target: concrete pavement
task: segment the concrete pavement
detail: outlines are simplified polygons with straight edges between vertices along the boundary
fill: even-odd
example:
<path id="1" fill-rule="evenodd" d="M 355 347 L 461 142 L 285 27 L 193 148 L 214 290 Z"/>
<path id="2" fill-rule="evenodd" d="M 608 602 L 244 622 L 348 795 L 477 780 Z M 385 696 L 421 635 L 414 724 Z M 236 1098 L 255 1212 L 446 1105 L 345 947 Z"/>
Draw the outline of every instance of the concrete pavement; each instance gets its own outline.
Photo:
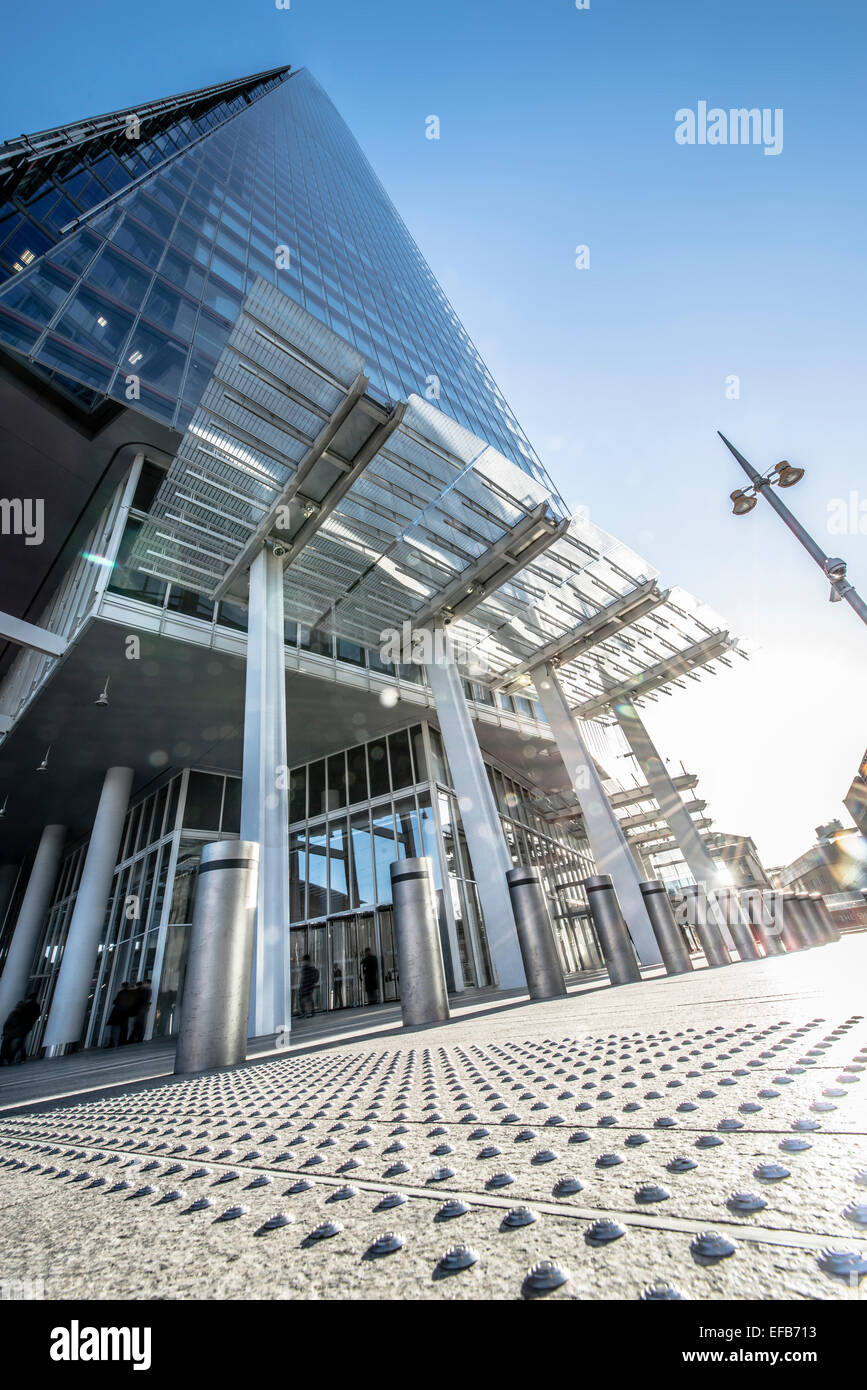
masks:
<path id="1" fill-rule="evenodd" d="M 36 1065 L 18 1068 L 0 1120 L 0 1281 L 28 1280 L 49 1298 L 405 1299 L 638 1298 L 648 1286 L 670 1285 L 689 1299 L 859 1299 L 867 1249 L 867 1115 L 865 1111 L 867 935 L 799 954 L 611 989 L 591 981 L 571 989 L 568 999 L 542 1003 L 490 995 L 466 1002 L 450 1025 L 402 1032 L 395 1015 L 339 1020 L 336 1038 L 325 1023 L 294 1033 L 291 1049 L 251 1059 L 241 1067 L 186 1079 L 163 1076 L 169 1053 L 123 1059 L 150 1079 L 99 1078 L 99 1055 L 67 1085 L 59 1066 L 46 1088 L 81 1092 L 57 1101 L 16 1090 Z"/>

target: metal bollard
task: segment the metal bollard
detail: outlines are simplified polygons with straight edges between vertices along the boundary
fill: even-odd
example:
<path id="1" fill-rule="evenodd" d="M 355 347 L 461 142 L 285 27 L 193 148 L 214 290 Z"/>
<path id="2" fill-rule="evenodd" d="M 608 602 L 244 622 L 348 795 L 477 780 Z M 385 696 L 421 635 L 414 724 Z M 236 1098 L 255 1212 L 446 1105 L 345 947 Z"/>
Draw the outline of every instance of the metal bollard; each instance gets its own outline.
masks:
<path id="1" fill-rule="evenodd" d="M 783 924 L 782 933 L 784 942 L 788 951 L 795 951 L 809 948 L 812 944 L 811 938 L 807 931 L 806 925 L 803 919 L 802 907 L 795 893 L 785 892 L 783 896 Z"/>
<path id="2" fill-rule="evenodd" d="M 819 910 L 817 914 L 824 926 L 826 937 L 829 942 L 838 942 L 841 938 L 840 929 L 822 894 L 813 892 L 810 896 L 814 904 L 814 908 Z M 861 891 L 867 898 L 867 890 Z"/>
<path id="3" fill-rule="evenodd" d="M 814 947 L 824 944 L 824 933 L 814 913 L 812 901 L 809 893 L 802 891 L 798 891 L 795 896 L 801 915 L 801 922 L 809 946 Z"/>
<path id="4" fill-rule="evenodd" d="M 195 901 L 181 1011 L 181 1020 L 174 1070 L 177 1074 L 235 1065 L 245 1060 L 246 1054 L 254 930 L 258 884 L 259 846 L 256 842 L 226 840 L 205 845 L 198 870 Z"/>
<path id="5" fill-rule="evenodd" d="M 693 964 L 681 932 L 675 920 L 667 892 L 663 883 L 658 880 L 650 880 L 639 884 L 655 937 L 668 975 L 675 975 L 693 971 Z"/>
<path id="6" fill-rule="evenodd" d="M 764 950 L 766 957 L 786 954 L 786 948 L 781 936 L 776 928 L 773 904 L 775 900 L 776 890 L 755 887 L 740 890 L 741 909 L 746 919 L 750 923 Z"/>
<path id="7" fill-rule="evenodd" d="M 567 995 L 563 970 L 553 931 L 539 867 L 519 866 L 507 871 L 506 876 L 529 993 L 532 999 L 548 999 Z"/>
<path id="8" fill-rule="evenodd" d="M 401 1008 L 404 1027 L 448 1021 L 450 1015 L 437 912 L 432 860 L 428 857 L 395 860 L 390 866 L 395 936 L 397 947 Z"/>
<path id="9" fill-rule="evenodd" d="M 822 913 L 816 900 L 819 894 L 803 893 L 799 895 L 809 926 L 814 944 L 819 945 L 828 944 L 831 939 Z"/>
<path id="10" fill-rule="evenodd" d="M 641 981 L 639 966 L 626 923 L 623 917 L 611 877 L 606 874 L 583 879 L 583 885 L 587 893 L 590 910 L 599 940 L 611 984 L 616 985 Z"/>
<path id="11" fill-rule="evenodd" d="M 713 891 L 717 909 L 731 934 L 741 962 L 760 960 L 761 956 L 750 927 L 743 914 L 738 893 L 733 887 L 719 887 Z"/>
<path id="12" fill-rule="evenodd" d="M 691 884 L 683 888 L 682 907 L 686 910 L 686 921 L 694 927 L 699 938 L 708 967 L 714 968 L 732 964 L 732 959 L 717 923 L 708 913 L 708 900 L 700 884 Z"/>

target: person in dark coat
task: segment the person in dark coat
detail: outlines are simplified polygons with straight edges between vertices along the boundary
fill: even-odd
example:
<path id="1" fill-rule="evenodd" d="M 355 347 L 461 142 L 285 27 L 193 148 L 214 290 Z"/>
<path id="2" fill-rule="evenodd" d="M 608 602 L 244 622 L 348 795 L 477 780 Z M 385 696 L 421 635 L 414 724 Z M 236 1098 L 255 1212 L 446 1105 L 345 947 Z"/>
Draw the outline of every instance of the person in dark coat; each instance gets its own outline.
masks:
<path id="1" fill-rule="evenodd" d="M 146 1027 L 148 1014 L 152 996 L 151 985 L 149 981 L 139 981 L 134 990 L 135 997 L 131 1013 L 131 1026 L 129 1041 L 135 1043 L 143 1041 Z"/>
<path id="2" fill-rule="evenodd" d="M 123 981 L 112 1004 L 112 1008 L 107 1020 L 109 1031 L 109 1047 L 117 1047 L 127 1042 L 127 1033 L 130 1014 L 135 1003 L 136 993 L 128 981 Z"/>
<path id="3" fill-rule="evenodd" d="M 33 996 L 25 1000 L 19 1000 L 4 1022 L 2 1041 L 0 1048 L 0 1062 L 11 1065 L 26 1060 L 26 1038 L 40 1012 L 39 1005 Z"/>
<path id="4" fill-rule="evenodd" d="M 341 967 L 336 961 L 333 966 L 333 979 L 332 983 L 333 995 L 333 1009 L 344 1008 L 343 989 L 343 975 Z"/>
<path id="5" fill-rule="evenodd" d="M 364 951 L 361 960 L 361 966 L 364 983 L 366 1001 L 369 1005 L 378 1003 L 379 968 L 377 959 L 368 946 Z"/>
<path id="6" fill-rule="evenodd" d="M 299 977 L 299 998 L 301 1015 L 312 1016 L 314 1012 L 313 992 L 319 981 L 319 971 L 311 963 L 309 954 L 305 954 L 302 959 L 302 964 Z"/>
<path id="7" fill-rule="evenodd" d="M 20 1019 L 20 1030 L 18 1040 L 18 1046 L 15 1060 L 22 1062 L 26 1060 L 26 1039 L 41 1014 L 41 1007 L 36 995 L 29 995 L 19 1007 Z"/>

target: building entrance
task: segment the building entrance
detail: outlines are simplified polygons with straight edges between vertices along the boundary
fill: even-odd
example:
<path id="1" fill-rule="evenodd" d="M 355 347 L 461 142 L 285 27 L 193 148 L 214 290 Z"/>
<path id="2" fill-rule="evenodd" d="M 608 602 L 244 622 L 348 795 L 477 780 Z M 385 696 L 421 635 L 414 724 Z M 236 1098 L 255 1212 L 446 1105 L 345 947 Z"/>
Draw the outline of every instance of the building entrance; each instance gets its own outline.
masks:
<path id="1" fill-rule="evenodd" d="M 345 914 L 291 929 L 292 1013 L 296 1016 L 311 1012 L 333 1011 L 394 1001 L 400 997 L 392 911 L 389 906 L 379 909 Z M 317 976 L 315 984 L 306 966 L 312 966 Z"/>

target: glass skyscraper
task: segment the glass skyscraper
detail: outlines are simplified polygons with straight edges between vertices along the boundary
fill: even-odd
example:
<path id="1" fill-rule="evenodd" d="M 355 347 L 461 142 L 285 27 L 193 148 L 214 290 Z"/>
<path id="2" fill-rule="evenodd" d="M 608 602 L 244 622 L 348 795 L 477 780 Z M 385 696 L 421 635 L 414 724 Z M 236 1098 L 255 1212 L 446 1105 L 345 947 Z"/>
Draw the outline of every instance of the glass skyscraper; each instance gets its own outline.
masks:
<path id="1" fill-rule="evenodd" d="M 0 340 L 92 407 L 108 396 L 182 430 L 191 419 L 251 284 L 260 274 L 363 352 L 373 393 L 395 402 L 414 392 L 428 399 L 554 490 L 511 410 L 364 155 L 325 92 L 307 71 L 286 68 L 123 113 L 0 147 L 0 275 Z"/>

